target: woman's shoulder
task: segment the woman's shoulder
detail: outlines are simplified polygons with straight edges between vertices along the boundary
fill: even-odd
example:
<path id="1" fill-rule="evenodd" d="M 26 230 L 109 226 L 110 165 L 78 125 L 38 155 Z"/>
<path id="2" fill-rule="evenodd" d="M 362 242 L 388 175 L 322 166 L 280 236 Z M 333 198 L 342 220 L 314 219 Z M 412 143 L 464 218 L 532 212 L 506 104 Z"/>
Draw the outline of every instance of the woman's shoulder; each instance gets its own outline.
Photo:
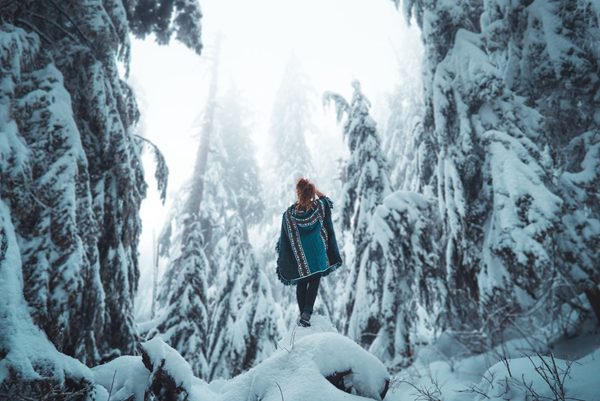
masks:
<path id="1" fill-rule="evenodd" d="M 322 203 L 326 208 L 333 209 L 333 203 L 331 199 L 327 196 L 323 195 L 324 196 L 319 197 L 318 201 Z"/>
<path id="2" fill-rule="evenodd" d="M 293 213 L 296 204 L 294 203 L 293 203 L 287 207 L 282 214 L 284 218 L 287 213 Z"/>

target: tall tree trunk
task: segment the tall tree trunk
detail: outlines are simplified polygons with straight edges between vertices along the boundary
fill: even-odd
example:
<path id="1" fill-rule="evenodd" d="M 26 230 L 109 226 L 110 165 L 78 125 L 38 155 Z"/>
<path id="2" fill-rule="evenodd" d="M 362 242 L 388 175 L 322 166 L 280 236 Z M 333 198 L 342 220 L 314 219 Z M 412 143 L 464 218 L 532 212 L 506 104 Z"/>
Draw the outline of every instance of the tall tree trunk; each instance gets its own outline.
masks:
<path id="1" fill-rule="evenodd" d="M 597 285 L 592 288 L 588 289 L 585 291 L 587 298 L 595 314 L 598 321 L 599 323 L 600 321 L 600 290 Z"/>
<path id="2" fill-rule="evenodd" d="M 193 176 L 193 180 L 189 198 L 186 207 L 188 214 L 197 214 L 199 210 L 202 200 L 204 188 L 205 175 L 207 168 L 211 134 L 213 130 L 214 120 L 216 108 L 216 98 L 218 86 L 218 77 L 219 59 L 221 43 L 221 38 L 217 36 L 215 47 L 214 61 L 212 73 L 212 80 L 209 89 L 207 106 L 203 120 L 201 132 L 202 136 L 197 153 Z"/>

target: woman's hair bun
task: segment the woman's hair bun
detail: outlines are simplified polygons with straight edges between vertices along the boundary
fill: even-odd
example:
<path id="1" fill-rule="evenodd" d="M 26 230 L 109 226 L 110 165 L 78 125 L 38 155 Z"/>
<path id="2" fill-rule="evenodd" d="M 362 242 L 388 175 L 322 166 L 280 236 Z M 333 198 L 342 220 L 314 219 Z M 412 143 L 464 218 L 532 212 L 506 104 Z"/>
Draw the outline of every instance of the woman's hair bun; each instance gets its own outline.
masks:
<path id="1" fill-rule="evenodd" d="M 314 198 L 316 194 L 316 188 L 314 184 L 310 180 L 306 178 L 301 178 L 297 181 L 296 188 L 298 198 L 298 202 L 303 209 L 308 209 L 311 205 Z"/>

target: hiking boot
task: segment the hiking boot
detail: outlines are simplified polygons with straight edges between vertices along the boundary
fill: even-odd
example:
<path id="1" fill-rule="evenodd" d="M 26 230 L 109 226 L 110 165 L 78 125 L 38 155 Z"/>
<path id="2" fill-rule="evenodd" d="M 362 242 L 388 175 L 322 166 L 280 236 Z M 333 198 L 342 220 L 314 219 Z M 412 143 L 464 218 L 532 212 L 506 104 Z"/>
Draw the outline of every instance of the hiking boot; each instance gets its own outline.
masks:
<path id="1" fill-rule="evenodd" d="M 306 313 L 302 313 L 297 324 L 303 327 L 311 327 L 310 320 L 311 315 Z"/>

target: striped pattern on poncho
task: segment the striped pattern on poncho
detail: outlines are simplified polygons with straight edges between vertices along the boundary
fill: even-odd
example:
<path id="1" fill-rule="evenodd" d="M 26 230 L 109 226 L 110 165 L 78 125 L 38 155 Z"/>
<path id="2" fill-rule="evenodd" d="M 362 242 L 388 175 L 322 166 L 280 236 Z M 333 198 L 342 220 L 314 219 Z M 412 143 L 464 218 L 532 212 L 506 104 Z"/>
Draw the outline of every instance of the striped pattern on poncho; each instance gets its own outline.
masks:
<path id="1" fill-rule="evenodd" d="M 290 206 L 283 215 L 281 233 L 277 246 L 278 255 L 277 272 L 279 279 L 286 285 L 297 283 L 318 275 L 323 276 L 328 274 L 343 263 L 342 262 L 336 240 L 331 217 L 332 202 L 329 198 L 323 197 L 313 202 L 312 208 L 305 212 L 298 211 L 294 205 Z"/>

